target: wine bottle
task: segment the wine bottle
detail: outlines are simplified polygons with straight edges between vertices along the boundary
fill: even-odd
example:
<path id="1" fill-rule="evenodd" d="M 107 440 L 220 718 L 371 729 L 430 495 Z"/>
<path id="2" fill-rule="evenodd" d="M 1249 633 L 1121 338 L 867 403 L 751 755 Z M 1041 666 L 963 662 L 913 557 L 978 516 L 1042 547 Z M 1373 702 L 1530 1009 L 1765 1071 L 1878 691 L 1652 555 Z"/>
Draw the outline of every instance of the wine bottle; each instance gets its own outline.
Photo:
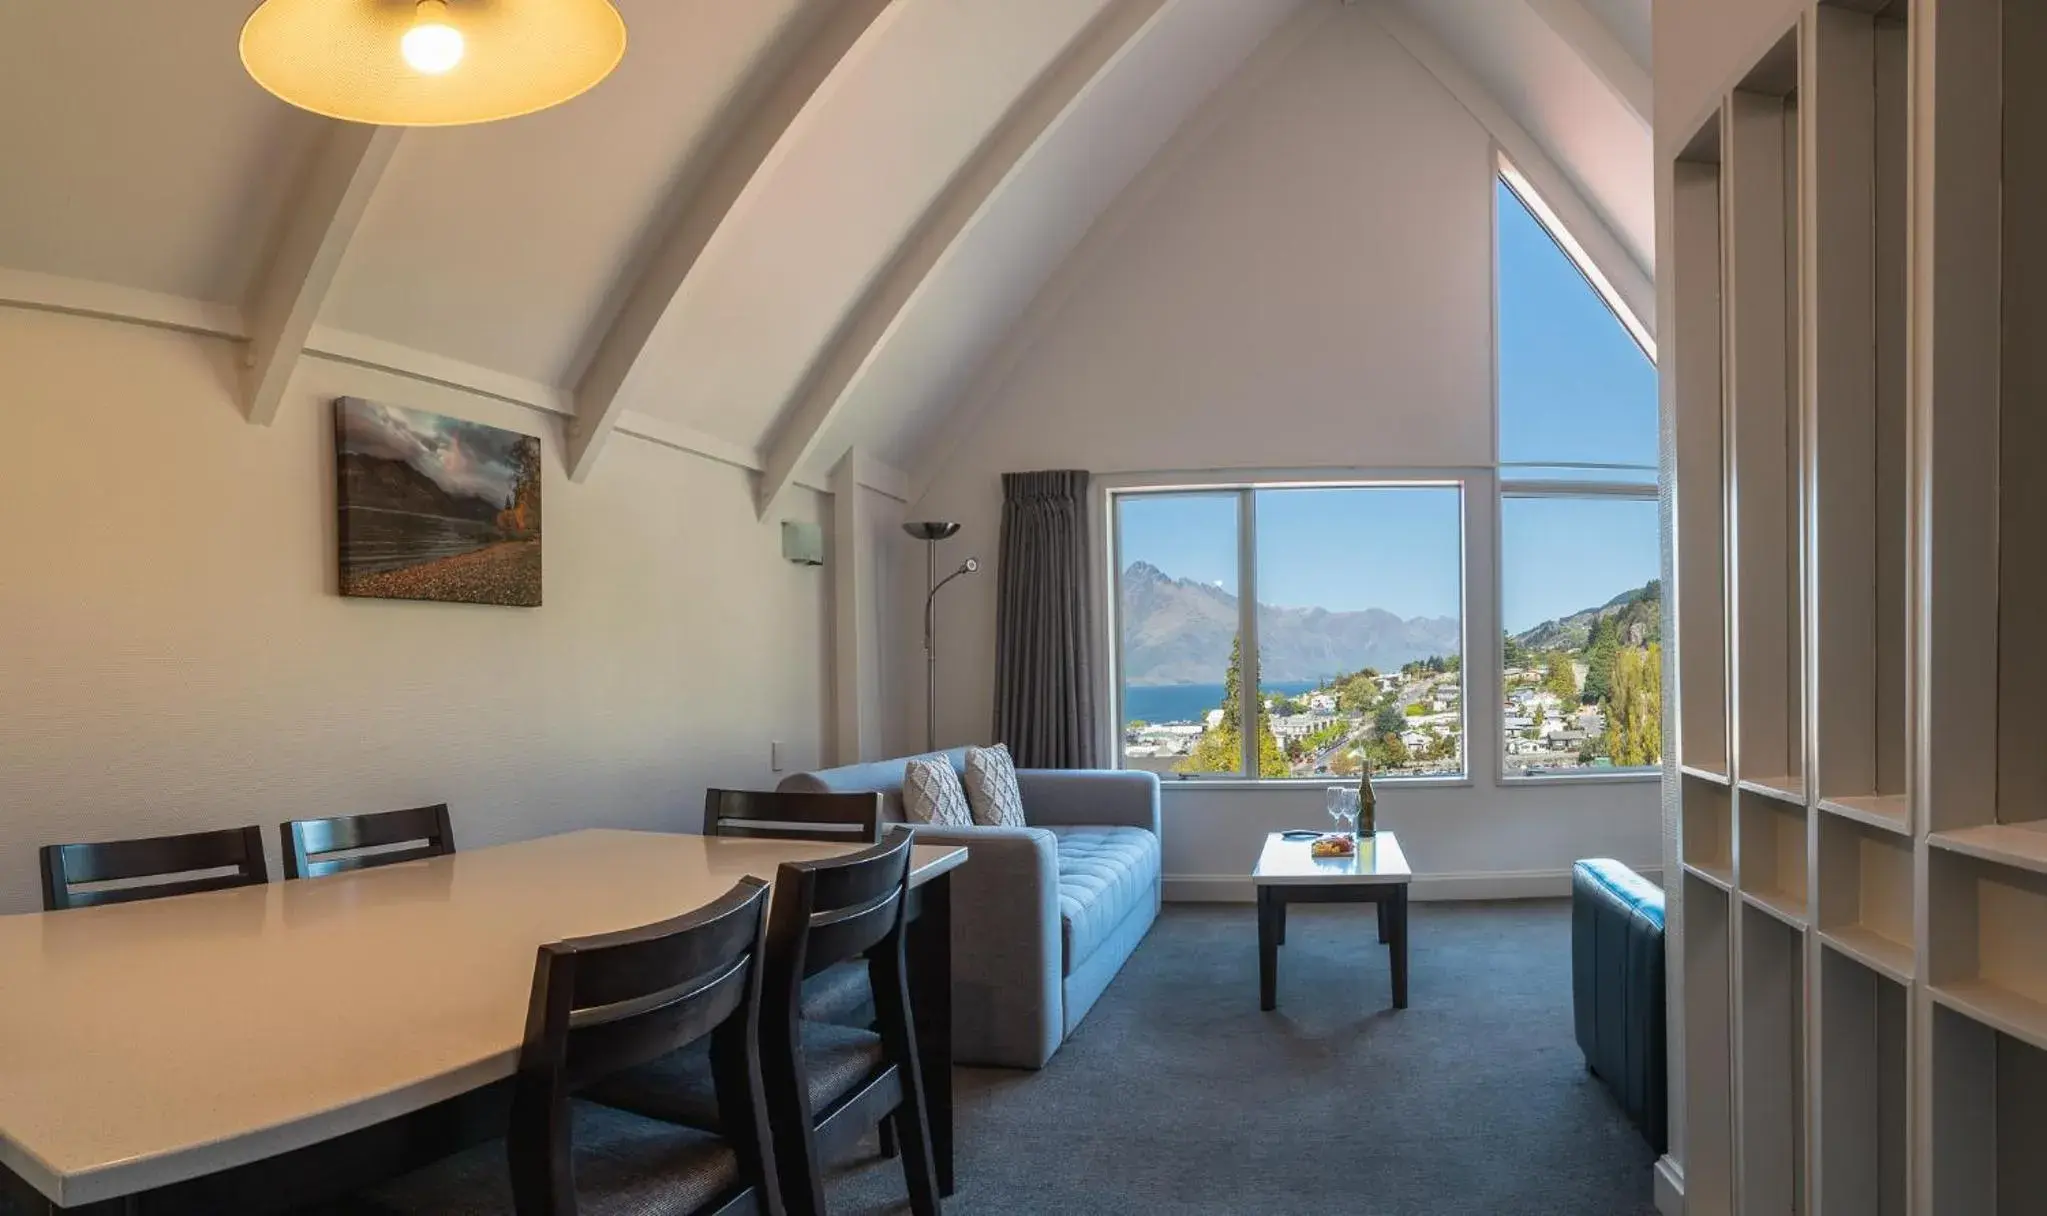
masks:
<path id="1" fill-rule="evenodd" d="M 1370 759 L 1366 757 L 1362 764 L 1358 796 L 1359 810 L 1357 822 L 1357 835 L 1360 839 L 1376 835 L 1376 797 L 1372 781 L 1372 767 Z"/>

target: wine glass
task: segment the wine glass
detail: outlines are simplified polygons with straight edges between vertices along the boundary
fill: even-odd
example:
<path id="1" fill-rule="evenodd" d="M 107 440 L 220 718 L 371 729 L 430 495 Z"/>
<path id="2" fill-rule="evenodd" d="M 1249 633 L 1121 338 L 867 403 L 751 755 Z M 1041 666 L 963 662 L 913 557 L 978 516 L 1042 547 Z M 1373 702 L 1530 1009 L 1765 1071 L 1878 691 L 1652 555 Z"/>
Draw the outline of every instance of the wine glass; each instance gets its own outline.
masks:
<path id="1" fill-rule="evenodd" d="M 1353 792 L 1342 786 L 1328 786 L 1326 792 L 1325 805 L 1337 831 L 1341 831 L 1343 826 L 1346 796 Z"/>
<path id="2" fill-rule="evenodd" d="M 1341 790 L 1341 804 L 1339 808 L 1339 829 L 1346 834 L 1354 835 L 1359 814 L 1359 798 L 1358 791 L 1344 786 Z"/>

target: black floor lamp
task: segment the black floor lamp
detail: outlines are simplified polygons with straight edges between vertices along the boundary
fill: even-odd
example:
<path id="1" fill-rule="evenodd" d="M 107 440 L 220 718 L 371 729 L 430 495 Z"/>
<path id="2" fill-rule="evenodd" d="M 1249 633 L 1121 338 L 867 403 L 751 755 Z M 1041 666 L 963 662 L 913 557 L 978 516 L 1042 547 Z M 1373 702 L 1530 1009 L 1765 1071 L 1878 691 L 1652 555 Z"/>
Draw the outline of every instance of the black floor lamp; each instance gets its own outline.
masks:
<path id="1" fill-rule="evenodd" d="M 909 535 L 927 542 L 927 597 L 924 609 L 924 646 L 927 662 L 926 717 L 927 751 L 936 751 L 936 722 L 937 672 L 935 599 L 941 588 L 958 577 L 976 572 L 979 567 L 978 559 L 970 556 L 941 581 L 936 575 L 936 543 L 957 534 L 960 523 L 948 521 L 913 521 L 902 525 Z"/>

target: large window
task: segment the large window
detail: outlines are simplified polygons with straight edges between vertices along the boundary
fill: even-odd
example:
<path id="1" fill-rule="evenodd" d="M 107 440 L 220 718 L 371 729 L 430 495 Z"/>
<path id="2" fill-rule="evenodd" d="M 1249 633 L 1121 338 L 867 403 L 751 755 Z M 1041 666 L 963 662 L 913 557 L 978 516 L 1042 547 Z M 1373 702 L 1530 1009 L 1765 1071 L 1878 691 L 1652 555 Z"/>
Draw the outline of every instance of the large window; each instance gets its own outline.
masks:
<path id="1" fill-rule="evenodd" d="M 1463 505 L 1461 487 L 1451 482 L 1115 492 L 1111 499 L 1116 532 L 1118 685 L 1122 764 L 1176 778 L 1255 776 L 1268 779 L 1353 778 L 1366 763 L 1386 776 L 1455 776 L 1464 773 L 1462 622 Z"/>
<path id="2" fill-rule="evenodd" d="M 1657 386 L 1655 366 L 1634 333 L 1543 221 L 1525 188 L 1502 177 L 1497 186 L 1500 550 L 1502 773 L 1511 778 L 1653 769 L 1660 763 L 1662 606 L 1657 490 Z"/>

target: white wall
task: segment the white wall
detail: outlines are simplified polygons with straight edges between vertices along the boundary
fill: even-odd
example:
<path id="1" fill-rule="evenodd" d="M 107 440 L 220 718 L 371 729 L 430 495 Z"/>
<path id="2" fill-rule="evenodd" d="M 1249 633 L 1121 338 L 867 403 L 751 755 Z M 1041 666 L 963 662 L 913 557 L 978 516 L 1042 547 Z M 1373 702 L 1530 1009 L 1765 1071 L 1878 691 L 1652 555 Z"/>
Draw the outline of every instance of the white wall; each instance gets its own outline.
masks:
<path id="1" fill-rule="evenodd" d="M 817 764 L 827 729 L 828 588 L 824 571 L 783 562 L 775 524 L 755 522 L 750 473 L 622 436 L 587 485 L 570 484 L 561 473 L 557 419 L 487 399 L 349 366 L 307 360 L 272 428 L 249 426 L 235 407 L 236 346 L 210 339 L 52 314 L 0 310 L 0 611 L 0 912 L 37 905 L 37 845 L 261 822 L 271 835 L 281 819 L 449 801 L 460 843 L 483 844 L 593 824 L 697 830 L 705 785 L 768 783 L 769 741 L 783 740 L 790 768 Z M 342 599 L 335 592 L 332 424 L 326 401 L 347 393 L 541 434 L 545 448 L 545 607 L 529 609 Z M 819 519 L 820 495 L 801 490 L 786 499 L 792 518 Z"/>
<path id="2" fill-rule="evenodd" d="M 1235 469 L 1469 467 L 1466 590 L 1470 705 L 1495 704 L 1494 641 L 1491 220 L 1493 163 L 1488 133 L 1374 22 L 1366 9 L 1317 5 L 1275 36 L 1111 209 L 1023 323 L 1032 345 L 967 398 L 963 423 L 911 518 L 956 518 L 966 526 L 947 546 L 947 564 L 978 552 L 985 572 L 948 589 L 942 602 L 940 743 L 984 740 L 990 731 L 996 552 L 1002 471 L 1079 466 L 1100 474 Z M 1639 782 L 1502 790 L 1492 780 L 1498 721 L 1477 709 L 1470 726 L 1473 782 L 1466 788 L 1387 789 L 1381 811 L 1437 894 L 1555 891 L 1573 858 L 1602 853 L 1654 868 L 1661 857 L 1656 785 Z M 1165 861 L 1177 894 L 1249 895 L 1244 878 L 1264 831 L 1323 822 L 1320 789 L 1191 789 L 1168 783 Z M 902 551 L 897 573 L 906 598 L 923 590 L 922 555 Z M 896 747 L 922 743 L 921 697 L 912 697 Z M 907 683 L 922 659 L 911 645 L 898 650 Z"/>

